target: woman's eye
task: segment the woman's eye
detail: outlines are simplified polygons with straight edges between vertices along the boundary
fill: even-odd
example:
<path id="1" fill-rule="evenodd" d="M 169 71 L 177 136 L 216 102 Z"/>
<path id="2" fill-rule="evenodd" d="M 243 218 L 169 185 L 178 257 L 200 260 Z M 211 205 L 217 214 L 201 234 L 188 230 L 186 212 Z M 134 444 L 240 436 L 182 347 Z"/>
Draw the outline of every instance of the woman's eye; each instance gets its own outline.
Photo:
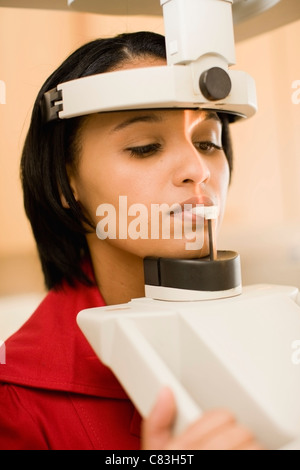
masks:
<path id="1" fill-rule="evenodd" d="M 216 144 L 210 141 L 204 141 L 202 142 L 195 142 L 194 144 L 197 149 L 201 152 L 206 153 L 211 153 L 215 150 L 223 150 L 223 147 L 219 146 Z"/>
<path id="2" fill-rule="evenodd" d="M 155 143 L 151 144 L 127 148 L 126 150 L 129 151 L 131 156 L 134 157 L 142 158 L 149 157 L 161 150 L 161 145 L 157 143 Z"/>

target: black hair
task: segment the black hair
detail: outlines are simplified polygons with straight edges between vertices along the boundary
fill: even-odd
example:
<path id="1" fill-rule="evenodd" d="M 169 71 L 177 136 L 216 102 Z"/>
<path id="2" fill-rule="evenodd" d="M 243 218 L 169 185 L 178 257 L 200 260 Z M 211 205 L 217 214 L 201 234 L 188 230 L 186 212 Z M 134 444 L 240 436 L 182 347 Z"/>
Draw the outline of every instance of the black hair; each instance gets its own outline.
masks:
<path id="1" fill-rule="evenodd" d="M 166 58 L 165 37 L 151 32 L 124 33 L 112 38 L 98 39 L 85 44 L 74 52 L 54 71 L 41 88 L 34 105 L 30 125 L 23 149 L 21 161 L 21 178 L 23 190 L 25 212 L 30 222 L 37 246 L 47 289 L 60 287 L 64 280 L 72 286 L 77 281 L 89 284 L 93 282 L 87 275 L 82 265 L 83 260 L 90 256 L 86 239 L 87 227 L 90 223 L 85 216 L 80 205 L 76 202 L 68 180 L 67 165 L 73 166 L 78 152 L 78 141 L 77 136 L 84 116 L 44 123 L 41 104 L 45 93 L 61 83 L 78 78 L 111 71 L 135 57 L 147 57 Z M 232 167 L 232 154 L 227 116 L 220 114 L 219 116 L 223 124 L 222 143 L 231 171 Z M 61 202 L 62 195 L 68 203 L 69 209 L 64 208 Z"/>

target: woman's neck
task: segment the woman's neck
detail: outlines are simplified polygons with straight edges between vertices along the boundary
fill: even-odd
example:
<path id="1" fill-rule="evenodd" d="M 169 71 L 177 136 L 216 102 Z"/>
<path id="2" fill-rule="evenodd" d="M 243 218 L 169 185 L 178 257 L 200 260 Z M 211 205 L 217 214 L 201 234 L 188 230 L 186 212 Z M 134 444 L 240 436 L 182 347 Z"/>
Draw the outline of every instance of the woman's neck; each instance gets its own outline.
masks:
<path id="1" fill-rule="evenodd" d="M 122 250 L 106 242 L 102 243 L 99 240 L 94 243 L 89 243 L 90 250 L 96 282 L 103 297 L 107 305 L 115 305 L 129 302 L 132 298 L 144 297 L 144 280 L 143 259 L 137 256 Z"/>

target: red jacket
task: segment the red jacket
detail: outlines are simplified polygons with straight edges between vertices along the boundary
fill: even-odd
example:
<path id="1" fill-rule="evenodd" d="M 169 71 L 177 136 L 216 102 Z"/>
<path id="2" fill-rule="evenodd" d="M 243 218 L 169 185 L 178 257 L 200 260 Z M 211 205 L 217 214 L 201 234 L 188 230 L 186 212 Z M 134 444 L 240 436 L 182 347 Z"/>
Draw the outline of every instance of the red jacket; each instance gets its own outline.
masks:
<path id="1" fill-rule="evenodd" d="M 51 291 L 23 327 L 6 341 L 6 364 L 0 364 L 0 449 L 33 450 L 45 449 L 68 450 L 79 450 L 102 449 L 111 450 L 140 449 L 139 433 L 140 417 L 112 372 L 100 362 L 76 324 L 76 316 L 81 309 L 106 305 L 97 287 L 87 287 L 80 284 L 75 288 L 65 285 L 58 291 Z"/>

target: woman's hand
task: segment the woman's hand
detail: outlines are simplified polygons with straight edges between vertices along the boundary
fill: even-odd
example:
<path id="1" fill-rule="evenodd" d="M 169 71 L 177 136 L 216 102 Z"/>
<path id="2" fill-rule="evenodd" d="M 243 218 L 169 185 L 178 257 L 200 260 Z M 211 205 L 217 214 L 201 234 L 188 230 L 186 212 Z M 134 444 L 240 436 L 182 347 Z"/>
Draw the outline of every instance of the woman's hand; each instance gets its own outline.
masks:
<path id="1" fill-rule="evenodd" d="M 201 418 L 191 425 L 181 434 L 175 437 L 172 436 L 172 426 L 176 413 L 176 406 L 174 396 L 171 390 L 166 387 L 161 392 L 155 405 L 148 418 L 143 421 L 142 430 L 142 449 L 145 450 L 262 450 L 263 448 L 255 439 L 252 433 L 246 428 L 236 422 L 232 414 L 225 410 L 215 410 L 204 413 Z"/>

